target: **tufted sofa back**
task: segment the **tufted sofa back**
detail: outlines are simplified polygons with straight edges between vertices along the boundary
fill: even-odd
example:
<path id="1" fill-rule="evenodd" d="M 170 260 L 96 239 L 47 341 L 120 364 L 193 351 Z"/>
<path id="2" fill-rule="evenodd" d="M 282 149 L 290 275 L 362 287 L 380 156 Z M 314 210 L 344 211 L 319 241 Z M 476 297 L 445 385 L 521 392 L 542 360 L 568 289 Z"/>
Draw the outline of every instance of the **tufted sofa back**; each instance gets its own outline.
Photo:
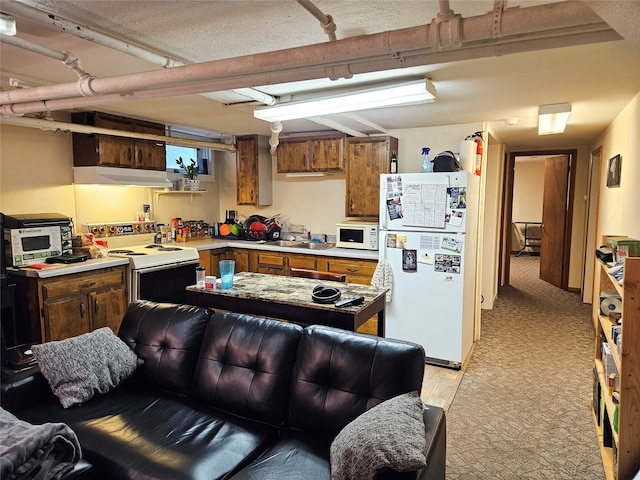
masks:
<path id="1" fill-rule="evenodd" d="M 208 309 L 193 306 L 140 301 L 130 304 L 123 318 L 119 332 L 120 338 L 126 342 L 145 363 L 137 369 L 146 385 L 179 394 L 186 394 L 190 387 L 206 327 L 213 312 Z"/>
<path id="2" fill-rule="evenodd" d="M 315 325 L 306 328 L 300 341 L 294 370 L 289 403 L 288 424 L 292 428 L 332 438 L 345 426 L 362 413 L 383 401 L 403 393 L 416 390 L 420 392 L 424 375 L 425 353 L 420 345 L 367 335 L 361 335 L 334 328 Z"/>
<path id="3" fill-rule="evenodd" d="M 299 341 L 303 329 L 298 325 L 236 313 L 220 312 L 213 316 L 206 331 L 198 364 L 196 369 L 191 396 L 204 404 L 250 419 L 276 426 L 284 425 L 292 373 Z"/>

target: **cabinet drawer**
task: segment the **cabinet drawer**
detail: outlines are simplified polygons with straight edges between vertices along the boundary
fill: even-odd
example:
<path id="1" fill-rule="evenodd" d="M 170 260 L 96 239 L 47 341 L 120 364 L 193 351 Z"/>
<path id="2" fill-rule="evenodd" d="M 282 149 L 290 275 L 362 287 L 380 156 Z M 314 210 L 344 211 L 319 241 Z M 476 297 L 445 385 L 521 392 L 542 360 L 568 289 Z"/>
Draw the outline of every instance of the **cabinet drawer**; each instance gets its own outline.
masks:
<path id="1" fill-rule="evenodd" d="M 369 262 L 365 261 L 341 260 L 339 259 L 327 259 L 327 270 L 336 273 L 344 273 L 348 275 L 355 275 L 359 276 L 372 277 L 376 267 L 377 262 L 373 261 Z"/>
<path id="2" fill-rule="evenodd" d="M 257 257 L 257 263 L 259 267 L 278 267 L 284 269 L 286 266 L 286 256 L 281 255 L 277 254 L 263 253 L 259 253 Z"/>
<path id="3" fill-rule="evenodd" d="M 318 261 L 316 256 L 310 255 L 289 255 L 289 268 L 300 268 L 314 270 L 318 270 Z"/>
<path id="4" fill-rule="evenodd" d="M 125 267 L 114 267 L 114 268 L 64 276 L 51 280 L 44 281 L 42 285 L 42 292 L 44 300 L 78 293 L 91 291 L 113 285 L 126 285 L 125 272 Z"/>

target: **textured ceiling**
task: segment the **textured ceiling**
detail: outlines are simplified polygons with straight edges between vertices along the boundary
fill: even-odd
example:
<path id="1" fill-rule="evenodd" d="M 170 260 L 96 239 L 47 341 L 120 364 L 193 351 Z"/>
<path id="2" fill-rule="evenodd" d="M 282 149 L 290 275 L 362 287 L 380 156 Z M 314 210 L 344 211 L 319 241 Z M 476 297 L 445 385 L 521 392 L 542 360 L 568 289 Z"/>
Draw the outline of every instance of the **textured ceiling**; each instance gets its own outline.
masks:
<path id="1" fill-rule="evenodd" d="M 611 10 L 603 13 L 630 39 L 427 65 L 357 76 L 349 80 L 322 80 L 254 86 L 260 90 L 284 98 L 306 92 L 389 79 L 426 76 L 431 78 L 437 90 L 437 102 L 425 105 L 360 112 L 360 116 L 387 129 L 482 122 L 486 121 L 512 149 L 536 149 L 566 147 L 589 144 L 640 90 L 640 50 L 631 27 L 628 18 L 638 14 L 637 1 L 626 1 L 622 23 Z M 51 0 L 23 0 L 19 3 L 37 7 L 60 17 L 123 39 L 186 63 L 194 63 L 279 50 L 327 42 L 327 36 L 316 19 L 294 0 L 179 1 Z M 215 134 L 270 133 L 269 124 L 253 118 L 252 113 L 257 104 L 230 92 L 217 92 L 214 100 L 199 94 L 149 100 L 126 101 L 100 106 L 100 110 L 163 122 L 169 125 Z M 336 21 L 338 39 L 427 24 L 438 14 L 439 6 L 435 0 L 316 0 L 313 4 Z M 161 67 L 13 14 L 18 26 L 18 37 L 54 50 L 69 51 L 80 59 L 85 70 L 96 77 L 107 77 L 160 69 Z M 10 76 L 37 85 L 73 82 L 76 76 L 60 62 L 2 43 L 0 47 L 0 67 L 5 89 Z M 540 104 L 571 102 L 573 111 L 566 134 L 537 137 L 537 109 Z M 479 0 L 463 1 L 450 0 L 450 8 L 464 18 L 482 15 L 494 9 L 493 1 Z M 306 120 L 284 122 L 284 133 L 322 131 L 328 128 Z M 525 8 L 551 2 L 509 1 L 507 6 Z M 3 0 L 1 9 L 11 13 L 14 0 Z M 519 118 L 516 126 L 506 126 L 502 119 Z"/>

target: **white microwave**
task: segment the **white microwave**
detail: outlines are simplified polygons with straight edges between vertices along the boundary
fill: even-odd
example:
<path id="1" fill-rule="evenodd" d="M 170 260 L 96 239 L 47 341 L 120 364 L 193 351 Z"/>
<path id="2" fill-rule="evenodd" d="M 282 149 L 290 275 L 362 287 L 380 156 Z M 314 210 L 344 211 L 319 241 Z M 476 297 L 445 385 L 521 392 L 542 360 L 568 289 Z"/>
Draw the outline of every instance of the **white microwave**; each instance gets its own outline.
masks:
<path id="1" fill-rule="evenodd" d="M 337 224 L 336 243 L 337 247 L 358 249 L 367 250 L 378 250 L 378 223 L 374 222 L 350 222 L 348 221 L 343 223 Z"/>

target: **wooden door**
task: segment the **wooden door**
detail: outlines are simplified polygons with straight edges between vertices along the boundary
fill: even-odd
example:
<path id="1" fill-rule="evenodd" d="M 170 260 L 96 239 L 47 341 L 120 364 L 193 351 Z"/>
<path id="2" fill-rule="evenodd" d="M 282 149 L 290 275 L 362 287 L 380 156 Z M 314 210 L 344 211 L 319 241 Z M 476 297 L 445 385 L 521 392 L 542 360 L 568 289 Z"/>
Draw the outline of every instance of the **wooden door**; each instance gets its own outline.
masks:
<path id="1" fill-rule="evenodd" d="M 91 331 L 90 316 L 87 294 L 81 294 L 73 296 L 61 298 L 57 300 L 45 302 L 43 306 L 45 338 L 43 338 L 43 342 L 61 340 L 79 335 Z"/>
<path id="2" fill-rule="evenodd" d="M 309 170 L 308 157 L 308 142 L 305 137 L 298 139 L 289 139 L 280 143 L 280 144 L 277 148 L 277 169 L 278 173 L 289 173 L 306 172 Z"/>
<path id="3" fill-rule="evenodd" d="M 554 157 L 550 157 L 545 160 L 544 189 L 543 197 L 542 234 L 540 253 L 540 279 L 560 288 L 564 288 L 565 268 L 565 251 L 569 177 L 569 158 L 566 154 Z"/>
<path id="4" fill-rule="evenodd" d="M 310 169 L 313 171 L 339 171 L 344 169 L 344 135 L 331 138 L 311 139 L 309 142 L 310 157 L 311 155 Z"/>
<path id="5" fill-rule="evenodd" d="M 91 309 L 92 323 L 92 329 L 98 329 L 106 326 L 111 328 L 113 332 L 117 335 L 126 309 L 126 294 L 124 284 L 119 286 L 90 293 L 89 296 L 89 304 Z"/>
<path id="6" fill-rule="evenodd" d="M 380 175 L 389 171 L 390 154 L 392 149 L 397 150 L 397 140 L 390 137 L 369 137 L 365 138 L 350 138 L 347 143 L 346 186 L 346 203 L 345 214 L 349 217 L 379 217 L 379 191 Z M 394 140 L 393 145 L 389 144 Z"/>
<path id="7" fill-rule="evenodd" d="M 142 169 L 163 171 L 166 170 L 166 161 L 165 144 L 162 142 L 135 140 L 135 167 Z"/>
<path id="8" fill-rule="evenodd" d="M 257 136 L 250 136 L 246 137 L 238 137 L 236 147 L 236 171 L 237 205 L 256 205 L 258 192 L 258 140 Z"/>
<path id="9" fill-rule="evenodd" d="M 99 165 L 107 165 L 127 167 L 133 167 L 135 154 L 134 145 L 134 141 L 131 139 L 117 137 L 105 135 L 99 135 Z"/>

